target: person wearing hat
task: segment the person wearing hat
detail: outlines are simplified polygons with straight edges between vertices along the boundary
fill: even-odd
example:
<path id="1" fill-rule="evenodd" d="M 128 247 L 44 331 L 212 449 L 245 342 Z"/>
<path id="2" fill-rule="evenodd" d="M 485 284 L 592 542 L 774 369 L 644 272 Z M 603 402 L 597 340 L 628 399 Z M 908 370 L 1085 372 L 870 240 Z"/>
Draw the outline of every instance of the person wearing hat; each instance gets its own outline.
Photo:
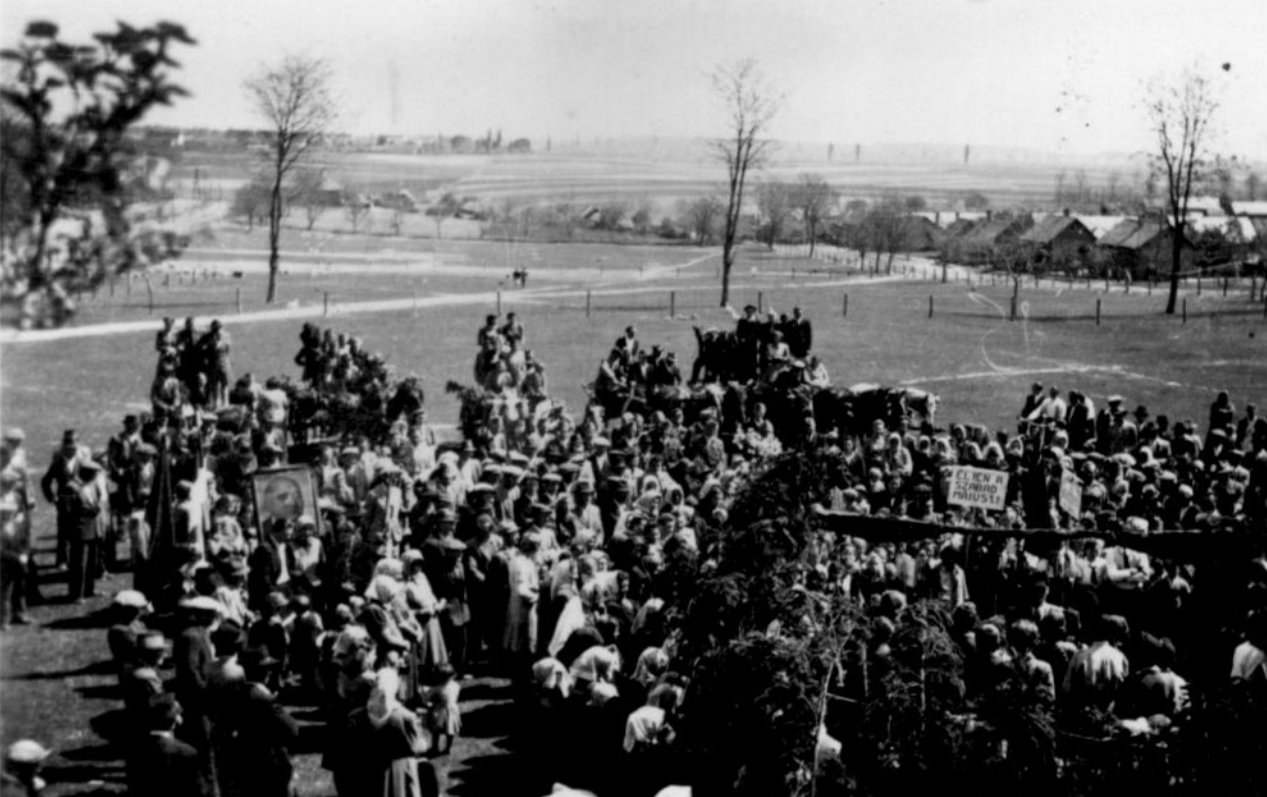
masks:
<path id="1" fill-rule="evenodd" d="M 102 530 L 101 525 L 103 516 L 108 510 L 106 497 L 102 492 L 99 478 L 101 466 L 88 456 L 80 460 L 73 476 L 62 485 L 58 498 L 59 531 L 66 534 L 69 580 L 68 596 L 73 603 L 95 596 L 96 560 Z"/>
<path id="2" fill-rule="evenodd" d="M 41 489 L 46 502 L 57 506 L 57 542 L 55 566 L 60 567 L 66 564 L 69 550 L 69 544 L 78 520 L 73 510 L 63 511 L 62 497 L 67 494 L 65 487 L 79 476 L 79 462 L 91 458 L 90 451 L 85 447 L 80 445 L 76 431 L 72 429 L 64 432 L 61 445 L 54 455 L 40 482 Z"/>
<path id="3" fill-rule="evenodd" d="M 1107 398 L 1108 407 L 1101 410 L 1096 420 L 1096 450 L 1103 455 L 1107 456 L 1117 453 L 1124 423 L 1126 419 L 1127 413 L 1123 405 L 1124 399 L 1119 395 L 1114 394 Z"/>
<path id="4" fill-rule="evenodd" d="M 215 656 L 211 635 L 220 622 L 222 612 L 220 604 L 211 597 L 199 596 L 182 600 L 177 607 L 179 630 L 174 637 L 172 658 L 174 669 L 172 692 L 185 712 L 180 737 L 198 751 L 200 771 L 208 782 L 214 782 L 214 766 L 211 747 L 211 714 L 213 709 L 208 698 L 209 677 Z"/>
<path id="5" fill-rule="evenodd" d="M 161 675 L 161 670 L 170 652 L 168 640 L 159 631 L 148 631 L 138 637 L 134 657 L 129 666 L 119 673 L 119 683 L 124 705 L 133 726 L 138 732 L 143 730 L 145 711 L 150 699 L 165 692 L 166 687 Z"/>
<path id="6" fill-rule="evenodd" d="M 115 622 L 107 632 L 107 642 L 115 665 L 121 672 L 132 666 L 136 657 L 139 641 L 149 630 L 142 619 L 152 608 L 144 594 L 133 589 L 119 591 L 114 597 L 111 609 Z"/>
<path id="7" fill-rule="evenodd" d="M 215 793 L 214 775 L 203 765 L 203 757 L 195 747 L 177 738 L 175 732 L 187 725 L 186 716 L 181 703 L 171 694 L 160 694 L 150 699 L 144 710 L 146 732 L 130 746 L 127 757 L 127 793 L 135 797 L 168 797 L 172 795 L 191 795 L 195 797 L 209 797 Z"/>
<path id="8" fill-rule="evenodd" d="M 574 541 L 579 540 L 589 547 L 602 547 L 604 540 L 604 530 L 601 513 L 594 499 L 595 493 L 593 481 L 583 479 L 577 481 L 572 491 L 567 509 L 567 520 L 568 530 Z"/>
<path id="9" fill-rule="evenodd" d="M 520 684 L 528 675 L 531 658 L 537 647 L 538 614 L 536 606 L 540 596 L 540 572 L 537 561 L 539 538 L 526 530 L 521 536 L 517 547 L 511 552 L 508 565 L 509 598 L 506 606 L 501 647 L 507 656 L 511 665 L 513 678 Z"/>
<path id="10" fill-rule="evenodd" d="M 39 772 L 45 760 L 50 756 L 52 752 L 34 740 L 24 739 L 12 743 L 5 751 L 3 772 L 0 772 L 0 794 L 33 797 L 43 792 L 46 784 Z"/>

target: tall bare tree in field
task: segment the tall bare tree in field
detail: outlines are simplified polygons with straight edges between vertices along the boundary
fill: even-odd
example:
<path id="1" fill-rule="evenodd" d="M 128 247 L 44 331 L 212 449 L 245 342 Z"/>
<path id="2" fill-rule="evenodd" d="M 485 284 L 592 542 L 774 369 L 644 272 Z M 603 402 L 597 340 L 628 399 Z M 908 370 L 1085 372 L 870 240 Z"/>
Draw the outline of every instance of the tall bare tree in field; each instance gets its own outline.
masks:
<path id="1" fill-rule="evenodd" d="M 800 211 L 809 245 L 809 257 L 813 257 L 819 228 L 823 220 L 831 211 L 837 200 L 835 191 L 820 174 L 802 174 L 793 190 L 791 204 Z"/>
<path id="2" fill-rule="evenodd" d="M 734 264 L 736 243 L 741 218 L 746 180 L 750 170 L 762 168 L 769 154 L 772 142 L 766 137 L 768 127 L 783 101 L 767 83 L 755 59 L 744 59 L 735 63 L 719 66 L 711 76 L 713 87 L 727 114 L 728 135 L 712 141 L 713 153 L 727 168 L 727 203 L 723 220 L 723 254 L 721 307 L 729 303 L 730 276 Z"/>
<path id="3" fill-rule="evenodd" d="M 1156 139 L 1156 148 L 1151 155 L 1152 172 L 1160 179 L 1165 192 L 1166 214 L 1172 235 L 1170 288 L 1166 314 L 1174 314 L 1176 309 L 1184 236 L 1184 227 L 1193 187 L 1201 182 L 1211 158 L 1208 147 L 1212 121 L 1219 107 L 1212 81 L 1194 67 L 1189 67 L 1173 82 L 1156 82 L 1150 87 L 1146 106 L 1149 124 Z"/>
<path id="4" fill-rule="evenodd" d="M 279 239 L 285 201 L 284 184 L 291 173 L 333 123 L 337 115 L 329 65 L 323 59 L 302 55 L 287 55 L 278 63 L 264 66 L 244 84 L 246 94 L 269 127 L 270 138 L 266 155 L 272 180 L 269 209 L 269 275 L 266 302 L 272 304 L 276 295 L 276 278 L 279 268 Z"/>

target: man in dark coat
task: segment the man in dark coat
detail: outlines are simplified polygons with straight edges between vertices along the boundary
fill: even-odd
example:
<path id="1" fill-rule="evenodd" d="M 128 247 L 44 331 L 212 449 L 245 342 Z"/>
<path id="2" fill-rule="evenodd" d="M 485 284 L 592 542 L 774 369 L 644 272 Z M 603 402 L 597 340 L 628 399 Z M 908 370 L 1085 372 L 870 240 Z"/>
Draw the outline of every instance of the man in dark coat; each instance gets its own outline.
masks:
<path id="1" fill-rule="evenodd" d="M 147 707 L 148 733 L 136 740 L 129 754 L 127 767 L 128 793 L 134 797 L 209 797 L 213 792 L 213 783 L 205 778 L 199 768 L 198 753 L 193 747 L 175 738 L 174 731 L 182 722 L 181 706 L 171 694 L 156 695 Z"/>
<path id="2" fill-rule="evenodd" d="M 182 739 L 198 750 L 202 775 L 209 782 L 214 782 L 214 762 L 212 757 L 210 708 L 207 704 L 209 677 L 216 657 L 210 636 L 221 617 L 221 605 L 212 598 L 200 596 L 186 599 L 179 604 L 178 613 L 183 626 L 174 639 L 173 650 L 174 678 L 172 683 L 173 691 L 183 710 Z"/>
<path id="3" fill-rule="evenodd" d="M 785 341 L 788 345 L 793 358 L 804 359 L 812 349 L 813 338 L 811 322 L 803 317 L 799 307 L 793 307 L 792 316 L 783 327 Z"/>
<path id="4" fill-rule="evenodd" d="M 60 499 L 65 485 L 77 476 L 79 463 L 90 456 L 89 452 L 78 444 L 77 433 L 73 430 L 65 430 L 61 447 L 55 452 L 51 462 L 40 483 L 45 500 L 57 507 L 57 543 L 55 564 L 59 567 L 66 563 L 69 550 L 69 543 L 77 518 L 73 517 L 73 513 L 63 513 Z"/>

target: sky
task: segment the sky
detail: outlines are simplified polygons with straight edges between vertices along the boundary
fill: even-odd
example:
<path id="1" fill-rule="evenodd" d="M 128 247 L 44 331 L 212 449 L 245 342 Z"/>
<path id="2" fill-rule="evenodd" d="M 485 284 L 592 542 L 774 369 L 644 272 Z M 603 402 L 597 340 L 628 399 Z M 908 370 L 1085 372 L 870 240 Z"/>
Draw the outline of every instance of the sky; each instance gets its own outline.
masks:
<path id="1" fill-rule="evenodd" d="M 1000 145 L 1063 153 L 1138 152 L 1151 142 L 1141 99 L 1147 82 L 1193 64 L 1214 74 L 1220 97 L 1217 150 L 1267 161 L 1267 0 L 641 0 L 342 0 L 0 0 L 0 40 L 11 47 L 28 21 L 43 18 L 59 23 L 66 38 L 83 38 L 122 19 L 136 26 L 167 19 L 184 24 L 199 44 L 182 52 L 178 80 L 193 96 L 146 118 L 151 123 L 211 127 L 260 127 L 241 88 L 249 74 L 288 51 L 325 57 L 333 67 L 342 110 L 339 128 L 350 133 L 479 134 L 489 128 L 538 140 L 638 136 L 713 136 L 723 132 L 725 115 L 709 88 L 708 73 L 720 63 L 757 58 L 769 84 L 785 96 L 771 134 L 786 141 Z M 395 115 L 391 89 L 393 69 L 398 76 Z"/>

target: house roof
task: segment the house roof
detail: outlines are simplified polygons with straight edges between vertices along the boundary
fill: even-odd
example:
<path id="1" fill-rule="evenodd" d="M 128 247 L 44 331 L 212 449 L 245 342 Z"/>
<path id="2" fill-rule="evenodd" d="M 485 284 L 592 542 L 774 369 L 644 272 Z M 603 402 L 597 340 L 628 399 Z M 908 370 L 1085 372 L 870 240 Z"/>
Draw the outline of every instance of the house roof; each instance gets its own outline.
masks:
<path id="1" fill-rule="evenodd" d="M 1121 215 L 1090 215 L 1076 214 L 1076 218 L 1099 240 L 1103 235 L 1126 219 L 1128 217 Z"/>
<path id="2" fill-rule="evenodd" d="M 1234 212 L 1239 216 L 1267 217 L 1267 201 L 1235 201 L 1232 203 Z"/>
<path id="3" fill-rule="evenodd" d="M 1105 234 L 1099 241 L 1099 245 L 1135 250 L 1146 246 L 1153 241 L 1156 237 L 1165 233 L 1170 229 L 1166 226 L 1154 220 L 1138 219 L 1127 219 Z"/>
<path id="4" fill-rule="evenodd" d="M 1226 215 L 1218 196 L 1193 196 L 1188 199 L 1187 209 L 1189 213 L 1202 213 L 1209 216 Z"/>
<path id="5" fill-rule="evenodd" d="M 1217 230 L 1225 234 L 1230 241 L 1237 242 L 1249 242 L 1257 239 L 1258 233 L 1252 219 L 1248 217 L 1202 217 L 1198 216 L 1189 218 L 1186 223 L 1190 229 L 1197 233 L 1209 230 Z"/>
<path id="6" fill-rule="evenodd" d="M 944 210 L 940 211 L 921 211 L 911 214 L 927 220 L 937 225 L 943 229 L 948 229 L 959 221 L 977 222 L 986 218 L 987 213 L 978 211 L 965 211 Z"/>
<path id="7" fill-rule="evenodd" d="M 1088 236 L 1093 237 L 1090 232 L 1075 216 L 1053 215 L 1041 219 L 1031 228 L 1020 235 L 1020 240 L 1031 243 L 1044 244 L 1050 243 L 1070 229 L 1076 231 L 1080 230 Z"/>
<path id="8" fill-rule="evenodd" d="M 986 219 L 976 224 L 964 236 L 964 241 L 971 244 L 982 245 L 994 245 L 999 238 L 1010 231 L 1015 232 L 1019 220 L 1008 218 L 1001 219 Z"/>

